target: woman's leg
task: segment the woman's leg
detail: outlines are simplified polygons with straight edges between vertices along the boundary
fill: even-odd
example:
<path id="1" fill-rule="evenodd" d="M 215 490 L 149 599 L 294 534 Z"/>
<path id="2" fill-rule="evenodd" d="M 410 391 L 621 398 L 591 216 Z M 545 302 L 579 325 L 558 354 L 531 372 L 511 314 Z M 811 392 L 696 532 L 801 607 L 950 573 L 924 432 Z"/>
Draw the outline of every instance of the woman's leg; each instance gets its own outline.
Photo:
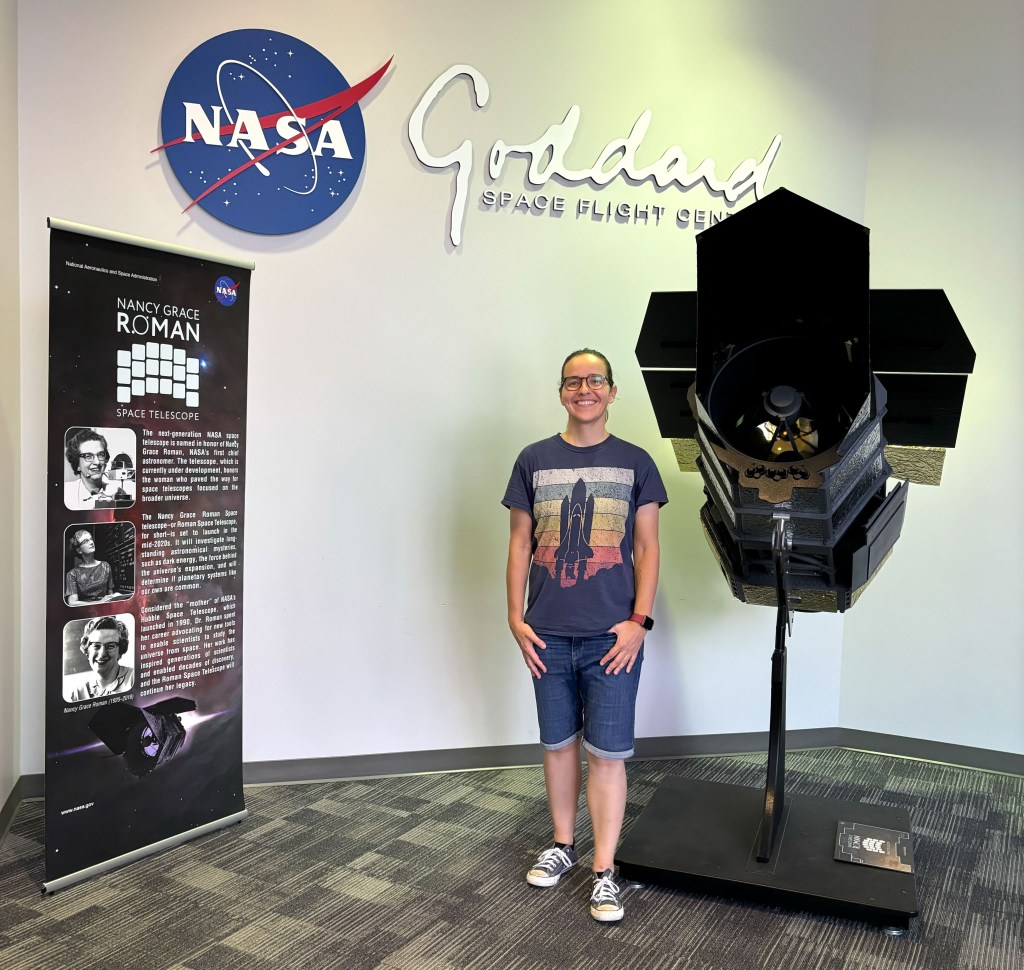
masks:
<path id="1" fill-rule="evenodd" d="M 541 741 L 544 746 L 544 773 L 549 806 L 556 842 L 573 844 L 577 809 L 581 788 L 582 774 L 579 733 L 583 724 L 579 692 L 573 658 L 573 640 L 567 637 L 543 634 L 548 647 L 542 654 L 547 671 L 533 681 L 536 698 Z"/>
<path id="2" fill-rule="evenodd" d="M 555 842 L 570 844 L 574 842 L 577 807 L 581 790 L 582 774 L 579 745 L 578 741 L 557 750 L 544 752 L 544 773 L 549 806 L 553 824 Z"/>
<path id="3" fill-rule="evenodd" d="M 642 647 L 629 673 L 607 674 L 599 662 L 615 642 L 615 635 L 600 637 L 588 638 L 581 668 L 581 688 L 584 710 L 584 747 L 588 762 L 587 800 L 594 836 L 593 871 L 600 872 L 612 868 L 625 812 L 627 785 L 625 760 L 633 755 L 636 695 L 643 661 Z"/>
<path id="4" fill-rule="evenodd" d="M 598 757 L 588 750 L 586 754 L 588 766 L 587 793 L 587 802 L 593 830 L 594 846 L 593 871 L 600 872 L 614 867 L 614 858 L 622 826 L 626 804 L 627 782 L 624 761 Z"/>

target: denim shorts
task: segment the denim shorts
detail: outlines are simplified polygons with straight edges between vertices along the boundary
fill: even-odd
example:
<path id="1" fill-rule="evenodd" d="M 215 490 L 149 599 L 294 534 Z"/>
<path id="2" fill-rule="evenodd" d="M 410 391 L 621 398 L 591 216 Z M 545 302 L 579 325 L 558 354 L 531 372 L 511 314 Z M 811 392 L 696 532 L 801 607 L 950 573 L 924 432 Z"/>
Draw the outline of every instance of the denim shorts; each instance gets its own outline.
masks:
<path id="1" fill-rule="evenodd" d="M 590 637 L 569 637 L 539 633 L 548 647 L 537 652 L 548 671 L 533 679 L 537 704 L 541 743 L 546 750 L 558 750 L 575 743 L 582 731 L 584 748 L 600 758 L 623 760 L 634 754 L 635 703 L 643 657 L 642 646 L 629 673 L 623 668 L 618 674 L 607 674 L 599 662 L 616 641 L 614 633 Z"/>

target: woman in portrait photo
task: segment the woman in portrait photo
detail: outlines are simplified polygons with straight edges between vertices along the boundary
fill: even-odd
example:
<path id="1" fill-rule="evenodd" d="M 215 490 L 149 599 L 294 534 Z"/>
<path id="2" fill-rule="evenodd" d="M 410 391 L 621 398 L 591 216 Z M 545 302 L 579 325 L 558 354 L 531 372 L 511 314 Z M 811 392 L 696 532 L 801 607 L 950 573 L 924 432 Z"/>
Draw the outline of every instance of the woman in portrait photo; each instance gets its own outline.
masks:
<path id="1" fill-rule="evenodd" d="M 92 532 L 80 528 L 73 534 L 69 543 L 69 550 L 74 557 L 75 565 L 67 572 L 65 580 L 65 600 L 69 606 L 103 603 L 120 597 L 115 591 L 112 573 L 109 563 L 96 559 L 96 544 Z"/>
<path id="2" fill-rule="evenodd" d="M 134 667 L 121 665 L 120 661 L 128 649 L 130 641 L 129 631 L 125 623 L 114 615 L 90 619 L 85 625 L 79 648 L 92 671 L 65 695 L 67 700 L 75 702 L 131 690 L 134 685 Z"/>
<path id="3" fill-rule="evenodd" d="M 131 505 L 134 501 L 134 481 L 126 488 L 127 482 L 111 481 L 105 473 L 111 457 L 106 437 L 97 430 L 90 428 L 71 428 L 68 433 L 65 456 L 75 478 L 64 485 L 64 504 L 70 510 L 90 510 L 100 508 L 115 508 Z"/>

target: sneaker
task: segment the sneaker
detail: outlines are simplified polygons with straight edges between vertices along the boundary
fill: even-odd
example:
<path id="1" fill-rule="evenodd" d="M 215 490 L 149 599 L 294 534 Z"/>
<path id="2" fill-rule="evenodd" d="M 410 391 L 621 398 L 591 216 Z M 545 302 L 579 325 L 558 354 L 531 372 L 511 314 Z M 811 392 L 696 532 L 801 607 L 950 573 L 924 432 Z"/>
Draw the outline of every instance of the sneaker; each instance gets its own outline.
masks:
<path id="1" fill-rule="evenodd" d="M 560 847 L 556 845 L 551 848 L 544 850 L 526 876 L 528 883 L 540 887 L 549 887 L 557 884 L 562 875 L 574 867 L 578 863 L 578 858 L 575 848 L 571 846 Z"/>
<path id="2" fill-rule="evenodd" d="M 621 888 L 615 880 L 615 871 L 610 868 L 598 873 L 593 873 L 593 886 L 590 904 L 590 912 L 593 918 L 599 921 L 617 921 L 623 919 L 624 909 L 621 902 Z"/>

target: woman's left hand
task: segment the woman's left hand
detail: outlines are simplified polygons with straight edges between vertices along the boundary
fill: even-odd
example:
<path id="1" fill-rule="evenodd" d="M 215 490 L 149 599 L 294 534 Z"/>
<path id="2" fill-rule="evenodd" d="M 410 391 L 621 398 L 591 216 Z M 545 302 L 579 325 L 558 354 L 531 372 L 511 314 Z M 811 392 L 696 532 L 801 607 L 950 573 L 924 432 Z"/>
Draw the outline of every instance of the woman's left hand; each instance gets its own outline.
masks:
<path id="1" fill-rule="evenodd" d="M 600 660 L 600 665 L 605 667 L 605 673 L 617 675 L 624 669 L 629 674 L 643 643 L 646 632 L 644 627 L 633 621 L 628 619 L 616 624 L 608 631 L 616 635 L 616 641 L 611 648 Z"/>

